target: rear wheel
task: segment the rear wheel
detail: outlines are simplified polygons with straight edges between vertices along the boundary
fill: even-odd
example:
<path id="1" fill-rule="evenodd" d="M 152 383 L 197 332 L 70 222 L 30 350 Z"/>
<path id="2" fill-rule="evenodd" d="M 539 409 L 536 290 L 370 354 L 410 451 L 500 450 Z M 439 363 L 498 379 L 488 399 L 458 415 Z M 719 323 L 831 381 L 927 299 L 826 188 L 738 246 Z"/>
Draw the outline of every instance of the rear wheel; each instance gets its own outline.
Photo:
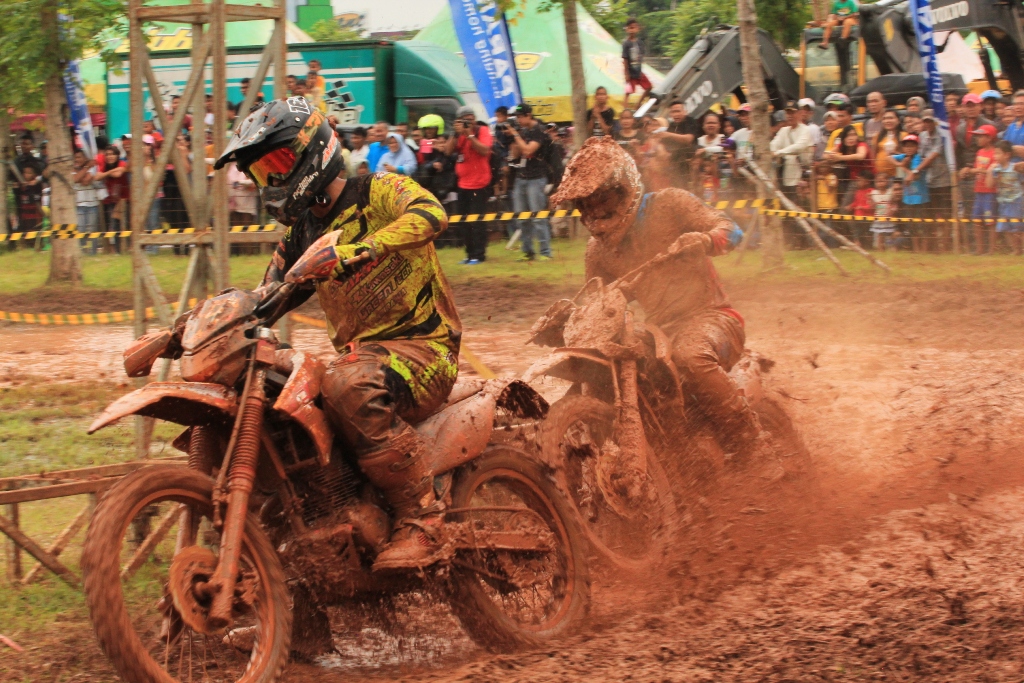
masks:
<path id="1" fill-rule="evenodd" d="M 458 541 L 453 567 L 451 607 L 472 639 L 494 651 L 510 651 L 523 647 L 534 647 L 574 632 L 588 613 L 590 591 L 586 541 L 569 503 L 543 467 L 515 448 L 494 445 L 478 459 L 459 470 L 453 489 L 453 506 L 446 519 Z"/>
<path id="2" fill-rule="evenodd" d="M 552 406 L 542 426 L 539 441 L 547 461 L 559 464 L 564 486 L 581 519 L 591 545 L 602 558 L 622 568 L 633 570 L 647 568 L 661 559 L 669 543 L 674 523 L 674 499 L 669 481 L 656 457 L 648 457 L 643 481 L 632 489 L 633 495 L 626 497 L 613 485 L 610 476 L 601 477 L 602 457 L 607 458 L 617 447 L 614 441 L 615 407 L 593 397 L 568 394 Z"/>
<path id="3" fill-rule="evenodd" d="M 89 529 L 82 558 L 87 604 L 101 646 L 123 679 L 131 683 L 168 683 L 179 681 L 271 683 L 277 679 L 287 661 L 291 631 L 291 615 L 284 574 L 276 554 L 253 514 L 247 517 L 239 568 L 239 579 L 235 594 L 233 629 L 228 634 L 203 628 L 210 600 L 202 590 L 217 563 L 217 534 L 211 530 L 213 480 L 198 472 L 180 467 L 154 466 L 139 470 L 120 481 L 100 501 Z M 154 541 L 153 533 L 158 533 L 151 558 L 147 558 L 134 575 L 122 577 L 122 566 L 130 565 L 140 546 Z"/>

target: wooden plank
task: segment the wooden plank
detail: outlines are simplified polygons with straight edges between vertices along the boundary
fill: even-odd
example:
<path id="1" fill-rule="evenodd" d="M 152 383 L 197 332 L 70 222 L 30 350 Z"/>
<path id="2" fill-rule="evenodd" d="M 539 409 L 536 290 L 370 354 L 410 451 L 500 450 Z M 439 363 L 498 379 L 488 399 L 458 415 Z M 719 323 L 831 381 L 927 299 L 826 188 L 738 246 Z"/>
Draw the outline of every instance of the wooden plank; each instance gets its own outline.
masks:
<path id="1" fill-rule="evenodd" d="M 281 18 L 281 11 L 278 7 L 249 6 L 227 3 L 225 3 L 225 21 L 233 21 L 270 20 L 275 20 Z"/>
<path id="2" fill-rule="evenodd" d="M 46 551 L 55 558 L 58 557 L 77 534 L 88 519 L 94 506 L 93 501 L 90 501 L 78 514 L 73 520 L 61 533 L 54 542 Z M 25 577 L 22 581 L 22 585 L 29 585 L 42 573 L 43 565 L 38 563 Z"/>
<path id="3" fill-rule="evenodd" d="M 285 0 L 274 0 L 274 4 L 280 10 L 280 18 L 274 22 L 276 30 L 272 36 L 277 39 L 272 42 L 274 66 L 274 78 L 273 99 L 284 99 L 287 95 L 286 87 L 287 67 L 287 54 L 285 12 Z"/>
<path id="4" fill-rule="evenodd" d="M 67 583 L 75 588 L 80 588 L 80 580 L 73 572 L 48 553 L 34 541 L 23 533 L 4 516 L 0 514 L 0 530 L 19 546 L 34 557 L 45 567 L 56 574 Z"/>
<path id="5" fill-rule="evenodd" d="M 23 488 L 10 491 L 0 492 L 0 504 L 6 504 L 27 502 L 79 495 L 89 493 L 95 493 L 104 490 L 118 481 L 121 477 L 109 477 L 101 479 L 89 480 L 73 483 Z"/>
<path id="6" fill-rule="evenodd" d="M 137 15 L 140 21 L 164 21 L 176 23 L 201 24 L 209 21 L 209 11 L 203 8 L 189 5 L 180 5 L 178 6 L 152 7 L 140 7 L 137 11 Z"/>
<path id="7" fill-rule="evenodd" d="M 121 463 L 40 473 L 0 479 L 0 490 L 11 488 L 20 488 L 27 484 L 40 483 L 69 483 L 65 480 L 73 480 L 92 479 L 125 475 L 144 467 L 156 464 L 187 464 L 187 455 L 143 461 L 132 461 Z"/>
<path id="8" fill-rule="evenodd" d="M 157 528 L 151 532 L 139 547 L 131 559 L 122 569 L 120 577 L 123 581 L 131 578 L 151 554 L 156 547 L 164 538 L 181 516 L 182 505 L 173 505 L 170 511 L 163 516 Z"/>

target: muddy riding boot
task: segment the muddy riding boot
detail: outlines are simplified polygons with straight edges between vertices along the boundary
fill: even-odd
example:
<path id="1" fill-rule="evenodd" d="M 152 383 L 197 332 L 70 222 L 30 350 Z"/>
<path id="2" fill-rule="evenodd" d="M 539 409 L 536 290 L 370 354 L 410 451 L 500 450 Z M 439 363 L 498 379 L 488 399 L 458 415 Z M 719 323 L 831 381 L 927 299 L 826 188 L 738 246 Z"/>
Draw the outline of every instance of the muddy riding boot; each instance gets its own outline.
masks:
<path id="1" fill-rule="evenodd" d="M 436 498 L 432 481 L 422 457 L 424 449 L 421 437 L 410 427 L 405 427 L 386 447 L 359 458 L 360 467 L 374 485 L 380 489 L 392 508 L 394 519 L 394 529 L 390 541 L 378 555 L 373 566 L 374 571 L 421 568 L 436 562 L 442 554 L 443 505 Z"/>

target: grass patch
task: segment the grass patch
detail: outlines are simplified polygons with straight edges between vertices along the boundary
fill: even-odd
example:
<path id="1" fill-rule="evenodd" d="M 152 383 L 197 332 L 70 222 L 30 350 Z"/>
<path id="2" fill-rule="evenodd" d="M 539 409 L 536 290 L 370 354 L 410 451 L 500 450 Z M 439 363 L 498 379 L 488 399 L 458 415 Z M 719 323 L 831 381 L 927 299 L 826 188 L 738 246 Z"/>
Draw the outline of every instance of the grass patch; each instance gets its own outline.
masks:
<path id="1" fill-rule="evenodd" d="M 983 256 L 889 252 L 876 255 L 893 269 L 893 276 L 887 276 L 858 254 L 845 250 L 835 250 L 837 257 L 850 274 L 860 281 L 907 282 L 970 281 L 1002 288 L 1024 287 L 1024 258 L 1009 255 Z M 466 253 L 460 248 L 443 248 L 438 251 L 443 271 L 454 285 L 491 279 L 526 280 L 556 284 L 582 284 L 584 280 L 584 256 L 586 240 L 559 239 L 552 242 L 554 257 L 551 261 L 519 262 L 520 250 L 506 251 L 503 242 L 491 243 L 486 262 L 473 266 L 459 265 Z M 787 269 L 766 273 L 761 272 L 761 254 L 750 251 L 739 265 L 734 255 L 716 258 L 714 263 L 727 280 L 747 280 L 756 278 L 768 282 L 802 281 L 811 278 L 841 278 L 834 266 L 817 250 L 786 252 Z M 0 294 L 18 294 L 45 286 L 49 265 L 49 252 L 18 251 L 0 254 Z M 83 288 L 131 291 L 131 261 L 128 255 L 83 256 Z M 161 287 L 170 296 L 175 297 L 184 277 L 188 259 L 167 252 L 149 257 Z M 231 277 L 233 286 L 253 289 L 261 280 L 270 257 L 266 255 L 231 257 Z"/>
<path id="2" fill-rule="evenodd" d="M 19 386 L 0 389 L 0 477 L 15 476 L 43 471 L 68 469 L 127 461 L 134 457 L 132 420 L 126 419 L 91 436 L 85 433 L 89 425 L 108 403 L 128 392 L 129 388 L 107 383 L 71 383 L 47 384 L 40 381 L 31 381 Z M 168 441 L 181 432 L 181 427 L 168 423 L 158 422 L 154 434 L 154 449 L 169 450 Z"/>

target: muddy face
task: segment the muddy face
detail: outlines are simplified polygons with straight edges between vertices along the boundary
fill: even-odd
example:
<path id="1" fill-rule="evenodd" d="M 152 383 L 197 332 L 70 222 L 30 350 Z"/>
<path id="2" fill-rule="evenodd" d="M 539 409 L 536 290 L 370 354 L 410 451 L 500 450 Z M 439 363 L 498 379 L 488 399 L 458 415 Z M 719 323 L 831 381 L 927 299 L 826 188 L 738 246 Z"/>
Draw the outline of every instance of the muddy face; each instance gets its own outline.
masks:
<path id="1" fill-rule="evenodd" d="M 577 201 L 583 222 L 594 235 L 601 236 L 612 232 L 626 221 L 631 205 L 632 193 L 619 184 L 613 187 L 603 188 L 592 194 Z"/>

